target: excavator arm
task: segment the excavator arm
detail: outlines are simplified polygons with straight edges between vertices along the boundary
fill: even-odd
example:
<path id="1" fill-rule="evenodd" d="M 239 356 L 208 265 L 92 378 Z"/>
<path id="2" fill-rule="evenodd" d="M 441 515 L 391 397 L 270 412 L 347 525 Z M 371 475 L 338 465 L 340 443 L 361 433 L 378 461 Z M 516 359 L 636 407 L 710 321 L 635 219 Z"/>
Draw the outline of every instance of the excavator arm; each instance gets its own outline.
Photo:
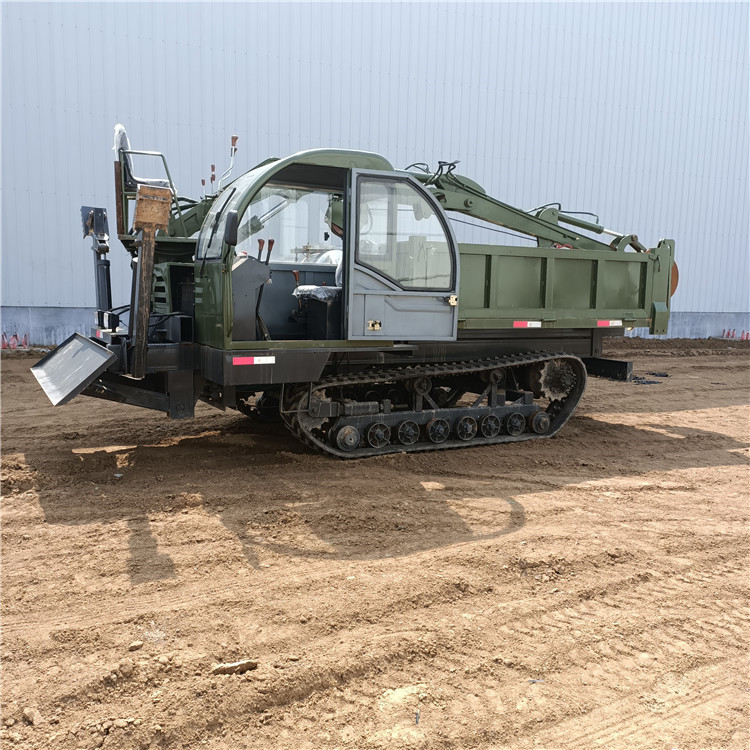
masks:
<path id="1" fill-rule="evenodd" d="M 593 250 L 623 250 L 629 245 L 639 252 L 647 251 L 635 235 L 627 235 L 607 229 L 600 225 L 564 213 L 553 207 L 543 207 L 535 213 L 526 212 L 489 196 L 480 185 L 470 179 L 454 173 L 449 165 L 448 171 L 443 174 L 427 174 L 420 172 L 409 172 L 413 177 L 429 188 L 446 211 L 456 212 L 536 238 L 540 246 L 569 246 L 576 249 Z M 560 222 L 598 234 L 608 234 L 614 238 L 610 244 L 599 241 L 565 226 L 561 226 Z"/>

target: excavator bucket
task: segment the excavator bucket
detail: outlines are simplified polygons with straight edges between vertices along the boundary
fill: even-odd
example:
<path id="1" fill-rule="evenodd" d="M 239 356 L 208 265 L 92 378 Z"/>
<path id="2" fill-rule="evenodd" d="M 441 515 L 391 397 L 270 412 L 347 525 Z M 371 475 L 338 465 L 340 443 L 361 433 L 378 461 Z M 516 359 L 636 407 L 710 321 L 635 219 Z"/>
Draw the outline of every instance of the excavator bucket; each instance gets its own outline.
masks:
<path id="1" fill-rule="evenodd" d="M 54 406 L 63 405 L 79 394 L 117 359 L 116 355 L 94 341 L 79 334 L 75 333 L 30 369 Z"/>

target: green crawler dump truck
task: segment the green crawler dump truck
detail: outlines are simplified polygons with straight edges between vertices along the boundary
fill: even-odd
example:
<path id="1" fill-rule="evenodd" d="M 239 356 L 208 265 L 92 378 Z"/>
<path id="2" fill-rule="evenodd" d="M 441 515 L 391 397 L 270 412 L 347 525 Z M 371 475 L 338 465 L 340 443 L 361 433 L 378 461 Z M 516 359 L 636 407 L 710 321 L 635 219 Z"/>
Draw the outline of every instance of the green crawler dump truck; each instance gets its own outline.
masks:
<path id="1" fill-rule="evenodd" d="M 648 327 L 652 333 L 666 333 L 676 276 L 673 241 L 667 239 L 648 249 L 633 235 L 616 232 L 550 205 L 526 213 L 491 197 L 475 182 L 456 173 L 454 163 L 396 169 L 382 156 L 360 151 L 321 149 L 270 159 L 197 201 L 178 196 L 172 181 L 135 178 L 131 155 L 157 153 L 132 151 L 122 126 L 117 126 L 115 174 L 117 235 L 133 260 L 131 303 L 118 309 L 112 306 L 108 261 L 109 239 L 107 212 L 104 208 L 82 207 L 83 234 L 92 238 L 97 296 L 96 324 L 88 337 L 77 333 L 32 368 L 54 405 L 83 394 L 162 411 L 173 418 L 190 418 L 198 400 L 260 418 L 281 420 L 300 441 L 341 459 L 509 442 L 554 436 L 575 410 L 589 373 L 627 380 L 630 363 L 601 359 L 602 336 L 622 335 L 627 327 Z M 527 245 L 458 244 L 451 221 L 467 221 L 527 239 Z"/>

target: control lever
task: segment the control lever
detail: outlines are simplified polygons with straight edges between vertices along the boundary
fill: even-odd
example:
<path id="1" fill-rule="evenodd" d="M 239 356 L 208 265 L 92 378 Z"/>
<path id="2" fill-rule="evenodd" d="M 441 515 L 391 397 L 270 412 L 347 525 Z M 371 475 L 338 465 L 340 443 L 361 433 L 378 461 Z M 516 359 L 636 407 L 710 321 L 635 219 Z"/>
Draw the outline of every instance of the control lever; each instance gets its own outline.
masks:
<path id="1" fill-rule="evenodd" d="M 269 332 L 260 314 L 260 309 L 265 283 L 263 284 L 259 289 L 256 307 L 256 317 L 262 336 L 263 340 L 271 340 Z M 265 265 L 268 266 L 270 261 L 270 257 L 275 240 L 273 239 L 269 239 L 265 262 Z M 259 247 L 258 260 L 260 260 L 265 242 L 263 239 L 258 239 Z M 265 282 L 270 284 L 270 277 L 269 282 Z"/>

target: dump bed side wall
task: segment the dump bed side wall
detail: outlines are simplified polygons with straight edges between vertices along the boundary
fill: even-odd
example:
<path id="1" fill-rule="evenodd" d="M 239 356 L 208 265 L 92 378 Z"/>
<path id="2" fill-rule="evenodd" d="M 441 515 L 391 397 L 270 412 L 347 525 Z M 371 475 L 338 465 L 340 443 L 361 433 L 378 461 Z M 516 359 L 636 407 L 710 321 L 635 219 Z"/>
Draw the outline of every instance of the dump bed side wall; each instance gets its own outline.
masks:
<path id="1" fill-rule="evenodd" d="M 654 333 L 666 332 L 669 307 L 669 282 L 672 247 L 660 247 L 648 253 L 560 249 L 552 247 L 522 247 L 461 244 L 459 248 L 462 273 L 459 300 L 459 329 L 556 328 L 650 327 Z"/>

